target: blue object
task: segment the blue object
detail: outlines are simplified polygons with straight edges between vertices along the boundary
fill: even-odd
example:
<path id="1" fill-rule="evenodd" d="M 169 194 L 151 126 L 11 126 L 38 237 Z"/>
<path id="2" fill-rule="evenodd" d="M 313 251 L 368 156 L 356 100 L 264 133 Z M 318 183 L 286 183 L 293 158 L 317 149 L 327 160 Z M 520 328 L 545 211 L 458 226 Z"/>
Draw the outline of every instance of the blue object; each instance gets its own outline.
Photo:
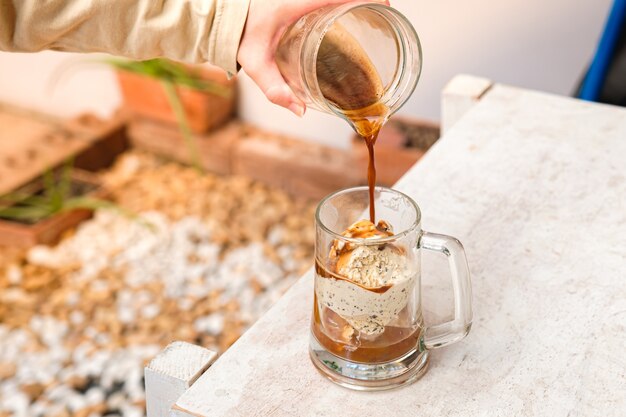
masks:
<path id="1" fill-rule="evenodd" d="M 597 101 L 599 96 L 612 60 L 617 42 L 619 38 L 622 25 L 626 19 L 626 0 L 615 0 L 611 10 L 603 33 L 597 49 L 595 55 L 581 89 L 579 97 L 584 100 L 593 101 Z"/>

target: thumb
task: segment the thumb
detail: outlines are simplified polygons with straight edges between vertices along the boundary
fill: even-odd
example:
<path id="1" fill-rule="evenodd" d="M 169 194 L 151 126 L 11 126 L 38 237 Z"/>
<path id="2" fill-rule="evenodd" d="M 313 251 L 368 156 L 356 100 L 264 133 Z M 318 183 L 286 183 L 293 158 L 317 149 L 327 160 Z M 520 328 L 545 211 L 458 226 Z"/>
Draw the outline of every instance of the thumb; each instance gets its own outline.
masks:
<path id="1" fill-rule="evenodd" d="M 244 68 L 253 81 L 259 86 L 269 101 L 273 103 L 288 109 L 301 118 L 304 114 L 306 109 L 305 105 L 301 100 L 297 98 L 282 76 L 275 62 L 266 62 L 260 66 L 254 66 L 254 68 Z"/>

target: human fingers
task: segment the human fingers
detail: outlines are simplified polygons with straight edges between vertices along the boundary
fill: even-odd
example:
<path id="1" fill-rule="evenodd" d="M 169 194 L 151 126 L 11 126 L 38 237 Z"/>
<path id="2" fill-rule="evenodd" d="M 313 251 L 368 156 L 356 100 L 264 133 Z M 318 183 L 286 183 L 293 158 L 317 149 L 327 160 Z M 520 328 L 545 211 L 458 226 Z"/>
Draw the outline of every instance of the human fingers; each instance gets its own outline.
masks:
<path id="1" fill-rule="evenodd" d="M 291 111 L 295 114 L 300 117 L 304 115 L 306 108 L 303 102 L 297 98 L 283 78 L 276 64 L 273 60 L 269 61 L 265 60 L 261 65 L 259 60 L 247 67 L 242 63 L 243 68 L 246 72 L 259 87 L 266 96 L 268 100 Z"/>

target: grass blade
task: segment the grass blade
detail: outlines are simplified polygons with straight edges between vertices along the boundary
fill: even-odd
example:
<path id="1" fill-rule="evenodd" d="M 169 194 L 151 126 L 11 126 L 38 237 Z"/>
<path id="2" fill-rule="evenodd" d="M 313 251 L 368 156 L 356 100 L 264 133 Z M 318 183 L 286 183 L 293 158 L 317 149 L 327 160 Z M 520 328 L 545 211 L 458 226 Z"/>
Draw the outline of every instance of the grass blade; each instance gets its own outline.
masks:
<path id="1" fill-rule="evenodd" d="M 34 222 L 42 220 L 49 217 L 53 214 L 49 207 L 43 206 L 32 206 L 20 207 L 15 206 L 11 207 L 0 209 L 0 218 L 11 220 L 26 221 L 30 221 Z"/>
<path id="2" fill-rule="evenodd" d="M 66 201 L 63 211 L 68 211 L 76 209 L 87 209 L 92 210 L 105 209 L 112 210 L 123 216 L 144 226 L 155 232 L 157 228 L 151 223 L 142 218 L 132 211 L 125 209 L 110 201 L 89 197 L 73 197 Z"/>
<path id="3" fill-rule="evenodd" d="M 193 136 L 187 120 L 184 108 L 173 83 L 166 81 L 162 82 L 167 97 L 178 122 L 182 135 L 186 144 L 194 168 L 200 172 L 203 172 L 196 140 Z"/>

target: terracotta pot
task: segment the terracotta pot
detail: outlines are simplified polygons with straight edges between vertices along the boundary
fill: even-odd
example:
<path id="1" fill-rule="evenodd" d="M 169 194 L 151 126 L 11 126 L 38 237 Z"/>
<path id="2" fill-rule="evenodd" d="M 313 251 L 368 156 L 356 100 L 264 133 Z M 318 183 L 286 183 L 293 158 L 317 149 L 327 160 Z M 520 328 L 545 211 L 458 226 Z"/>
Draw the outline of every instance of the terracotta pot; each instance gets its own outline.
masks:
<path id="1" fill-rule="evenodd" d="M 0 245 L 15 247 L 27 248 L 39 244 L 51 244 L 56 243 L 64 232 L 76 226 L 81 222 L 92 216 L 92 211 L 85 209 L 78 209 L 58 214 L 51 217 L 32 224 L 28 224 L 4 219 L 0 219 Z M 101 186 L 95 175 L 85 171 L 73 169 L 72 174 L 72 181 L 92 186 L 93 190 L 84 195 L 96 198 L 102 198 L 106 196 L 106 192 Z M 24 187 L 30 190 L 43 187 L 39 181 Z"/>
<path id="2" fill-rule="evenodd" d="M 417 162 L 439 137 L 439 126 L 433 122 L 399 117 L 393 117 L 380 132 L 375 148 L 375 154 L 377 173 L 377 185 L 392 186 Z M 352 146 L 355 157 L 357 168 L 361 173 L 363 182 L 367 182 L 367 169 L 369 158 L 367 148 L 363 142 L 363 139 L 355 135 Z"/>
<path id="3" fill-rule="evenodd" d="M 222 125 L 232 117 L 235 107 L 235 78 L 228 80 L 226 73 L 221 68 L 201 68 L 200 73 L 204 79 L 216 82 L 231 89 L 232 93 L 229 98 L 222 97 L 181 86 L 176 88 L 186 113 L 190 128 L 196 133 L 204 133 Z M 162 84 L 156 79 L 125 71 L 117 71 L 117 75 L 124 102 L 124 107 L 136 116 L 148 118 L 171 124 L 178 124 L 168 100 Z"/>

